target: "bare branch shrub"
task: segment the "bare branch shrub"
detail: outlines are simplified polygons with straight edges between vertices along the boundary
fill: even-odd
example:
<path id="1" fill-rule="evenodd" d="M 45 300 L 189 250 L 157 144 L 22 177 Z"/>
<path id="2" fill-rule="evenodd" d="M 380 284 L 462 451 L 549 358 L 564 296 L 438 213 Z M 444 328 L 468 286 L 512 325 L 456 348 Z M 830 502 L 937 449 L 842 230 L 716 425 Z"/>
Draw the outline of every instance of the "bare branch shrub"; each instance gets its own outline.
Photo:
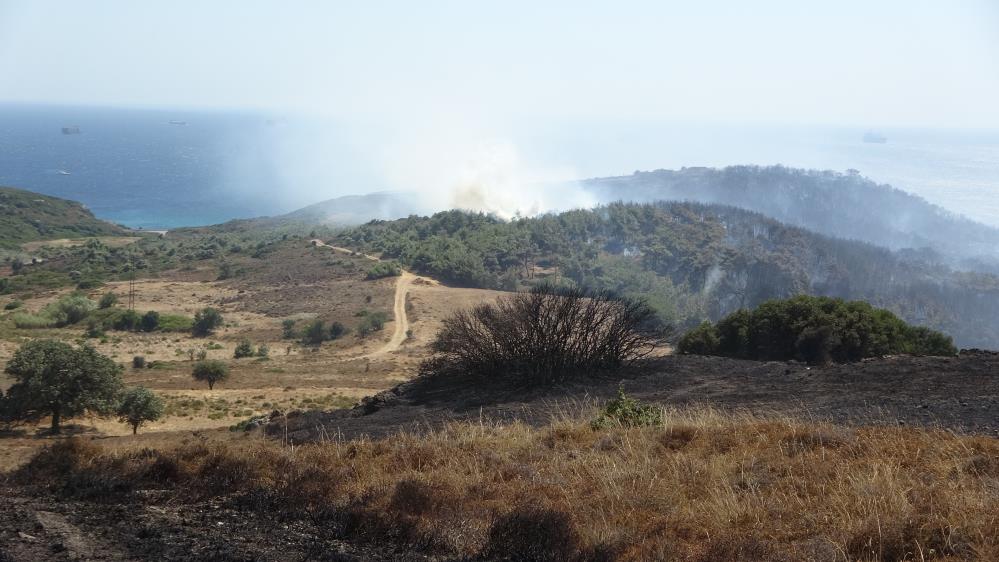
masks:
<path id="1" fill-rule="evenodd" d="M 620 367 L 646 356 L 664 342 L 672 330 L 661 323 L 653 310 L 642 301 L 619 297 L 605 291 L 594 292 L 581 289 L 540 286 L 529 292 L 499 298 L 495 304 L 484 304 L 456 313 L 446 320 L 432 345 L 436 356 L 420 365 L 424 375 L 447 374 L 468 374 L 496 380 L 533 384 L 548 384 L 562 382 L 573 377 Z"/>

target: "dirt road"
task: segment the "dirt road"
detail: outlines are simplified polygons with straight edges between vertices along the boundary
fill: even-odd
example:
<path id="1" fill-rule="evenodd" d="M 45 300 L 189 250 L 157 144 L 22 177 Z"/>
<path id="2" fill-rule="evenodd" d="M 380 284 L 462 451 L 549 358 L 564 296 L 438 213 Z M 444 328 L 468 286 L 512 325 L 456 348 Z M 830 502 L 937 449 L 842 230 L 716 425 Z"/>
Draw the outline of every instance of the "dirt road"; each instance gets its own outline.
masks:
<path id="1" fill-rule="evenodd" d="M 390 340 L 381 348 L 374 352 L 353 358 L 354 359 L 369 359 L 379 357 L 393 352 L 399 349 L 406 340 L 409 329 L 409 325 L 406 308 L 406 300 L 412 281 L 418 277 L 407 270 L 402 270 L 396 282 L 393 312 L 394 316 L 394 329 Z M 349 249 L 330 245 L 318 239 L 314 239 L 310 242 L 317 247 L 326 247 L 339 252 L 354 254 L 358 253 Z M 377 262 L 382 260 L 377 257 L 365 254 L 358 254 L 369 260 Z"/>

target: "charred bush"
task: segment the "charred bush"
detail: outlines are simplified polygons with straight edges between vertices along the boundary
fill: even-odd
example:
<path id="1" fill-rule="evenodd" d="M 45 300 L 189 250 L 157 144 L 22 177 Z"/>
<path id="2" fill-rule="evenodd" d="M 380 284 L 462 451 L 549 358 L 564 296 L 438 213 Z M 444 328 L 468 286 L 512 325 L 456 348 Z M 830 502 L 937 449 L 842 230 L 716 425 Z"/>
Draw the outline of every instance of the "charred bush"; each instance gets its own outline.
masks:
<path id="1" fill-rule="evenodd" d="M 488 540 L 481 554 L 487 558 L 506 560 L 529 560 L 559 562 L 586 559 L 581 548 L 582 540 L 570 517 L 562 511 L 538 507 L 522 507 L 498 518 L 490 530 Z"/>
<path id="2" fill-rule="evenodd" d="M 643 301 L 619 297 L 605 291 L 593 292 L 581 289 L 540 286 L 529 292 L 500 298 L 493 304 L 484 304 L 457 313 L 446 319 L 432 346 L 435 356 L 421 365 L 421 373 L 425 375 L 457 374 L 472 375 L 493 381 L 526 384 L 549 384 L 563 382 L 571 378 L 624 366 L 644 357 L 664 343 L 672 329 L 660 322 L 655 312 Z"/>

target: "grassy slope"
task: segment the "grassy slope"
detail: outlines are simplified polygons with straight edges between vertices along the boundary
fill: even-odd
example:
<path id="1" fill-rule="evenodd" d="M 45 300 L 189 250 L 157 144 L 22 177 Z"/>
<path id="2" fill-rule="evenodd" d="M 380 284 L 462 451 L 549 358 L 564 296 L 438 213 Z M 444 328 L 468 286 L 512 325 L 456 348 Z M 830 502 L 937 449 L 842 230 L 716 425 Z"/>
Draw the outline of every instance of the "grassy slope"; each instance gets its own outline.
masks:
<path id="1" fill-rule="evenodd" d="M 89 236 L 107 236 L 123 234 L 125 229 L 98 219 L 88 210 L 79 203 L 15 188 L 0 187 L 0 247 L 15 247 L 25 242 L 44 239 L 69 238 Z"/>

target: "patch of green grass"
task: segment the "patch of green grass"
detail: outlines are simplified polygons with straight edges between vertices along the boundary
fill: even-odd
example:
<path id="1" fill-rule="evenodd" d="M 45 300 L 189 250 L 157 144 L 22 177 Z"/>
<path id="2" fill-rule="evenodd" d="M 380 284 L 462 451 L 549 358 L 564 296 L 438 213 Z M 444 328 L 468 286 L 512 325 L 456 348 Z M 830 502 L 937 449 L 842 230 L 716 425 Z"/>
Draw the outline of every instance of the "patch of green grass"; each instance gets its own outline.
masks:
<path id="1" fill-rule="evenodd" d="M 192 329 L 193 323 L 193 318 L 184 315 L 166 314 L 161 314 L 159 318 L 159 330 L 166 332 L 188 332 Z"/>

